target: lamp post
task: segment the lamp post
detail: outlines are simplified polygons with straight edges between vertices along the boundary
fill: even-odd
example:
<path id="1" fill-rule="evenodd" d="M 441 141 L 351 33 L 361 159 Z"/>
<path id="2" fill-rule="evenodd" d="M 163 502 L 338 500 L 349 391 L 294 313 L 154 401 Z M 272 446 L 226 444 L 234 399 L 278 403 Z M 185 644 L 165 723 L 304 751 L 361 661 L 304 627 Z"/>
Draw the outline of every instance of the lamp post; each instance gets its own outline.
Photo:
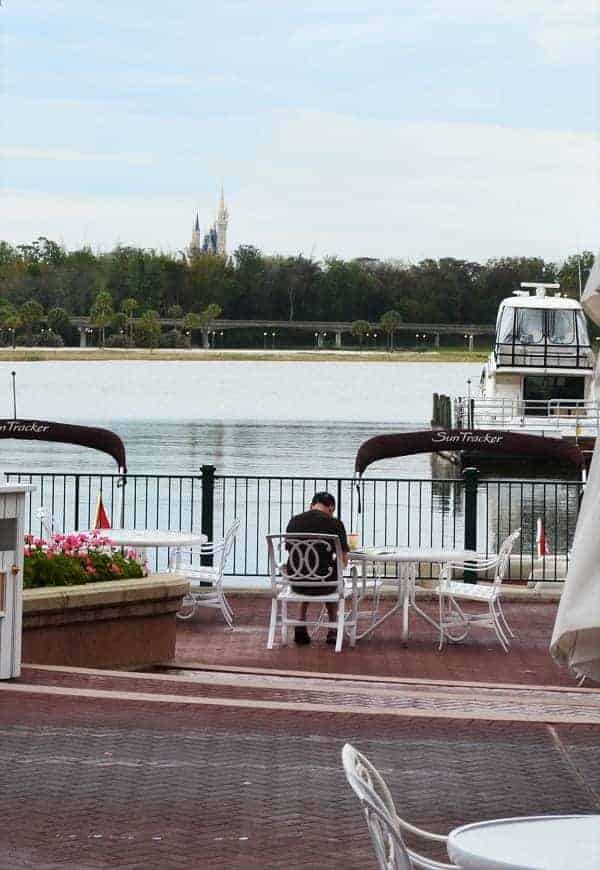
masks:
<path id="1" fill-rule="evenodd" d="M 12 349 L 14 350 L 16 347 L 16 332 L 15 328 L 11 327 L 10 326 L 8 330 L 11 335 L 11 339 Z"/>
<path id="2" fill-rule="evenodd" d="M 315 350 L 318 346 L 318 338 L 319 334 L 318 332 L 314 332 L 314 344 Z"/>
<path id="3" fill-rule="evenodd" d="M 266 350 L 267 342 L 267 336 L 268 334 L 265 330 L 263 333 L 263 349 Z"/>
<path id="4" fill-rule="evenodd" d="M 275 342 L 276 332 L 274 331 L 273 330 L 271 334 L 272 338 L 272 349 L 276 348 L 275 347 Z"/>
<path id="5" fill-rule="evenodd" d="M 220 334 L 221 344 L 221 348 L 223 348 L 224 342 L 224 332 L 222 329 L 219 334 Z"/>

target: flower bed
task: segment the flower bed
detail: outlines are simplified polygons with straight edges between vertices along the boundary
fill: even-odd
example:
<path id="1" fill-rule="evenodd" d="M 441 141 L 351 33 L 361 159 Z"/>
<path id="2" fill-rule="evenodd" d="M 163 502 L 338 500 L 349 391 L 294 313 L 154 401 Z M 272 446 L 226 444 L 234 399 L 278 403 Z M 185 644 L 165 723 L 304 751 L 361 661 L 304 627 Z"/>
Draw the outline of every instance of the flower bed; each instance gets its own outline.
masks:
<path id="1" fill-rule="evenodd" d="M 94 582 L 140 578 L 147 575 L 146 564 L 141 564 L 135 551 L 130 549 L 123 551 L 112 546 L 110 538 L 98 531 L 87 534 L 54 535 L 47 541 L 28 534 L 25 539 L 23 584 L 25 589 L 53 586 L 71 586 Z"/>

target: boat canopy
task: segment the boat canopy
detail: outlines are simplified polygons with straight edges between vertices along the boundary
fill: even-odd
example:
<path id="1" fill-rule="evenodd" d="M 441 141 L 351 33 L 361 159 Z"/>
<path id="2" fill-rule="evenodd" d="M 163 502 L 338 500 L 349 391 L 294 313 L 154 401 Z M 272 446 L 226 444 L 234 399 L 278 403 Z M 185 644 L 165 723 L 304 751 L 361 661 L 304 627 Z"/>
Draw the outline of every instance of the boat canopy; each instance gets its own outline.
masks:
<path id="1" fill-rule="evenodd" d="M 124 444 L 120 437 L 108 429 L 38 420 L 12 419 L 0 419 L 0 438 L 9 439 L 46 441 L 73 444 L 97 450 L 106 453 L 114 459 L 122 473 L 126 474 L 126 453 Z"/>
<path id="2" fill-rule="evenodd" d="M 452 452 L 465 450 L 495 455 L 499 460 L 504 456 L 513 458 L 553 460 L 580 468 L 584 467 L 584 457 L 582 451 L 576 446 L 556 438 L 517 433 L 509 431 L 483 430 L 430 429 L 420 431 L 378 435 L 362 443 L 355 457 L 355 473 L 361 476 L 369 465 L 380 460 L 424 453 Z"/>

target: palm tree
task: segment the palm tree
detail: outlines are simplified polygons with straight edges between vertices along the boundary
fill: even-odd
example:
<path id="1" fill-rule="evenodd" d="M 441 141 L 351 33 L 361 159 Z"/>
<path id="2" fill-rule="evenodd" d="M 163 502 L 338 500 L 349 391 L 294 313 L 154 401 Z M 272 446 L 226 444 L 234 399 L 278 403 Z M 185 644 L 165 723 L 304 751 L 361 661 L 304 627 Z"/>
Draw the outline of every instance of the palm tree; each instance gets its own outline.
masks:
<path id="1" fill-rule="evenodd" d="M 199 314 L 192 312 L 188 312 L 185 316 L 183 322 L 183 328 L 189 333 L 190 339 L 190 346 L 193 342 L 193 334 L 194 330 L 202 329 L 202 320 Z"/>
<path id="2" fill-rule="evenodd" d="M 363 320 L 356 320 L 351 325 L 351 332 L 354 337 L 358 337 L 359 341 L 359 345 L 362 349 L 362 344 L 364 336 L 369 333 L 370 325 L 367 321 Z"/>
<path id="3" fill-rule="evenodd" d="M 20 319 L 25 331 L 26 335 L 25 339 L 27 344 L 31 344 L 33 339 L 33 332 L 35 328 L 44 319 L 44 311 L 41 305 L 36 300 L 30 300 L 22 304 L 19 310 Z"/>
<path id="4" fill-rule="evenodd" d="M 129 323 L 130 343 L 133 347 L 133 315 L 138 306 L 138 302 L 135 298 L 129 297 L 123 300 L 121 304 L 121 311 L 127 315 Z"/>
<path id="5" fill-rule="evenodd" d="M 7 329 L 11 335 L 11 341 L 13 349 L 16 347 L 16 331 L 22 324 L 21 314 L 11 305 L 7 305 L 2 307 L 0 315 L 0 323 L 3 329 Z"/>
<path id="6" fill-rule="evenodd" d="M 380 326 L 382 330 L 388 334 L 389 340 L 389 348 L 392 352 L 394 348 L 394 334 L 396 330 L 402 322 L 402 315 L 396 310 L 393 309 L 386 312 L 380 317 Z"/>
<path id="7" fill-rule="evenodd" d="M 105 291 L 100 291 L 95 298 L 90 315 L 91 322 L 100 329 L 100 347 L 104 346 L 105 340 L 105 331 L 106 327 L 111 321 L 113 314 L 112 298 L 109 292 Z"/>

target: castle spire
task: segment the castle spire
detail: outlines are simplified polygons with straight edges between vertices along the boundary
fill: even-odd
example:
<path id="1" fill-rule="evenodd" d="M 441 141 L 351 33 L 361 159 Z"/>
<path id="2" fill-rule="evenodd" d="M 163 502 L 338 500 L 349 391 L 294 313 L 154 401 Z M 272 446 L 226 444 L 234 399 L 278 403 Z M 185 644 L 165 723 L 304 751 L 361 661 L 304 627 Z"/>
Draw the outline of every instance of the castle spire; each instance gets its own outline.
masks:
<path id="1" fill-rule="evenodd" d="M 225 204 L 223 187 L 221 184 L 221 190 L 220 201 L 215 225 L 217 241 L 216 248 L 217 248 L 216 253 L 224 257 L 227 255 L 226 244 L 227 230 L 229 214 Z"/>

